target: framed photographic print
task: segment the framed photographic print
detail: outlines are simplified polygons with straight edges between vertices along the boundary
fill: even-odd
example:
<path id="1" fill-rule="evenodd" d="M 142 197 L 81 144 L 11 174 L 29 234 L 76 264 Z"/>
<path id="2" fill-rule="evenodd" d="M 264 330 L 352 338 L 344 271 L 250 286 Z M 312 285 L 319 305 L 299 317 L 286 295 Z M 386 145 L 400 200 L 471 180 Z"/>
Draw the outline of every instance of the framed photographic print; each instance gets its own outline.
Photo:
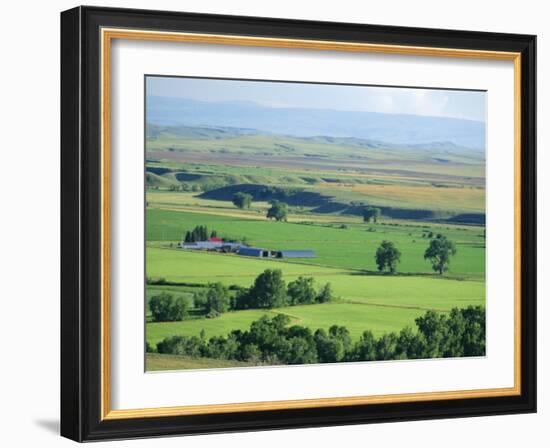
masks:
<path id="1" fill-rule="evenodd" d="M 61 14 L 62 322 L 61 433 L 77 441 L 536 412 L 535 36 L 86 7 L 78 7 Z"/>

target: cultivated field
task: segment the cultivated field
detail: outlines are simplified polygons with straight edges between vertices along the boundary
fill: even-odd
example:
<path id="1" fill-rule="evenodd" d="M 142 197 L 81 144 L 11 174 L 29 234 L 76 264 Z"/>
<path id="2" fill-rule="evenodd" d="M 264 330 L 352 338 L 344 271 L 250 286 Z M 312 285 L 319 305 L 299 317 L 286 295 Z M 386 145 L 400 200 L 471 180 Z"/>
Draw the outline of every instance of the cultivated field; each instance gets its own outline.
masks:
<path id="1" fill-rule="evenodd" d="M 407 149 L 352 139 L 297 138 L 256 134 L 248 135 L 220 135 L 205 129 L 183 128 L 179 131 L 156 128 L 147 141 L 146 206 L 146 272 L 149 280 L 146 290 L 147 301 L 164 292 L 183 298 L 190 306 L 184 320 L 173 322 L 153 322 L 148 309 L 145 338 L 151 347 L 171 336 L 203 337 L 226 336 L 233 330 L 247 330 L 252 322 L 263 316 L 287 315 L 291 324 L 327 330 L 334 324 L 347 326 L 353 340 L 357 341 L 366 329 L 378 337 L 408 327 L 415 328 L 415 319 L 430 310 L 446 313 L 452 309 L 485 304 L 485 163 L 483 155 L 446 147 Z M 249 288 L 265 269 L 280 269 L 287 284 L 299 277 L 313 277 L 317 288 L 330 282 L 335 296 L 330 303 L 229 311 L 209 319 L 194 306 L 193 298 L 211 283 L 221 282 L 235 295 L 239 287 Z M 315 258 L 287 259 L 265 259 L 215 252 L 185 250 L 178 247 L 184 235 L 197 226 L 205 226 L 225 240 L 245 241 L 249 246 L 272 250 L 303 249 L 315 251 Z M 251 364 L 236 361 L 147 353 L 147 370 L 166 370 L 223 367 L 244 367 Z M 424 258 L 424 252 L 436 234 L 442 234 L 456 244 L 457 253 L 451 259 L 449 271 L 440 276 Z M 395 275 L 379 273 L 375 261 L 376 250 L 384 239 L 393 242 L 402 254 Z M 288 203 L 288 221 L 276 222 L 265 218 L 274 197 Z M 364 221 L 361 212 L 366 205 L 381 207 L 382 216 L 377 223 Z M 230 199 L 240 190 L 249 193 L 253 199 L 249 208 L 237 208 Z"/>
<path id="2" fill-rule="evenodd" d="M 455 280 L 430 274 L 415 276 L 404 275 L 400 276 L 371 275 L 350 269 L 332 268 L 282 261 L 255 259 L 229 255 L 206 253 L 196 253 L 175 249 L 149 248 L 147 252 L 148 275 L 153 278 L 162 276 L 169 282 L 205 285 L 214 280 L 229 285 L 250 286 L 257 274 L 268 268 L 282 269 L 285 280 L 291 281 L 300 276 L 313 276 L 318 284 L 330 282 L 338 299 L 334 303 L 276 308 L 268 311 L 260 310 L 249 310 L 228 312 L 215 319 L 191 319 L 180 322 L 148 323 L 147 336 L 150 343 L 155 344 L 165 337 L 176 334 L 190 336 L 199 334 L 203 329 L 207 337 L 227 335 L 233 329 L 246 330 L 251 322 L 266 314 L 282 313 L 288 315 L 292 322 L 307 326 L 313 329 L 322 328 L 328 329 L 333 324 L 346 325 L 356 340 L 366 328 L 378 335 L 391 331 L 397 331 L 407 326 L 414 327 L 414 319 L 430 309 L 448 311 L 453 308 L 484 304 L 484 282 L 477 280 Z M 172 286 L 168 290 L 183 296 L 195 288 L 182 286 L 182 290 L 178 291 L 178 287 Z M 166 286 L 151 287 L 150 295 L 166 290 Z"/>
<path id="3" fill-rule="evenodd" d="M 181 239 L 183 231 L 202 224 L 207 225 L 209 229 L 216 229 L 221 235 L 236 238 L 246 237 L 254 246 L 277 249 L 299 249 L 310 248 L 316 251 L 316 258 L 299 260 L 301 264 L 347 268 L 370 271 L 376 271 L 374 253 L 382 240 L 391 240 L 397 244 L 403 255 L 398 271 L 404 273 L 433 273 L 429 264 L 422 258 L 429 240 L 426 236 L 430 232 L 441 232 L 457 243 L 461 255 L 452 260 L 452 275 L 466 275 L 470 277 L 480 277 L 484 275 L 484 239 L 483 228 L 476 226 L 462 226 L 402 221 L 383 222 L 378 224 L 364 224 L 359 217 L 351 217 L 331 216 L 332 222 L 317 221 L 316 216 L 309 214 L 308 221 L 284 223 L 265 220 L 265 215 L 251 211 L 238 216 L 226 215 L 222 212 L 215 214 L 201 212 L 201 206 L 196 206 L 194 210 L 179 211 L 151 208 L 147 209 L 147 240 L 151 245 L 163 242 L 176 242 Z M 163 261 L 155 260 L 151 267 L 154 271 L 149 275 L 161 275 L 155 266 Z M 167 265 L 161 269 L 170 269 Z M 154 198 L 150 204 L 155 205 Z"/>

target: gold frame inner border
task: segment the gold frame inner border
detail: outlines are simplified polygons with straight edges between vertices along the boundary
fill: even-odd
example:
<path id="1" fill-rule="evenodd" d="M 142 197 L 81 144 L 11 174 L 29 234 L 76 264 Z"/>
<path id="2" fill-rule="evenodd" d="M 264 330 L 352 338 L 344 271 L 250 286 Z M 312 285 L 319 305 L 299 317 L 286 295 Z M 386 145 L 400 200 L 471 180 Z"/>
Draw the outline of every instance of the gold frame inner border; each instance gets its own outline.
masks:
<path id="1" fill-rule="evenodd" d="M 521 226 L 521 76 L 521 53 L 462 49 L 345 42 L 224 35 L 150 31 L 134 29 L 101 28 L 101 239 L 101 407 L 101 420 L 108 420 L 193 415 L 238 412 L 297 409 L 359 405 L 415 402 L 441 400 L 512 396 L 521 394 L 521 323 L 520 319 L 521 305 Z M 240 403 L 128 409 L 111 409 L 110 328 L 110 134 L 111 127 L 110 100 L 111 43 L 114 39 L 136 40 L 279 48 L 370 53 L 512 61 L 514 65 L 514 208 L 515 212 L 514 233 L 514 386 L 505 388 L 379 395 Z"/>

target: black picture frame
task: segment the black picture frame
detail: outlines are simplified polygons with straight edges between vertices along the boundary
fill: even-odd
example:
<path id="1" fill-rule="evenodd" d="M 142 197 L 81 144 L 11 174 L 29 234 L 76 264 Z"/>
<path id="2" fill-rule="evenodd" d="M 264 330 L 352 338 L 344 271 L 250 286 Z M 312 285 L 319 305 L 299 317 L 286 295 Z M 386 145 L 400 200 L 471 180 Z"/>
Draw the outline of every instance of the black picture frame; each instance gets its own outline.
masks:
<path id="1" fill-rule="evenodd" d="M 61 344 L 61 435 L 80 441 L 291 428 L 536 412 L 536 76 L 536 36 L 525 35 L 293 20 L 92 7 L 78 7 L 61 13 Z M 101 258 L 100 245 L 101 227 L 100 78 L 100 31 L 102 27 L 136 29 L 329 41 L 356 42 L 410 46 L 516 52 L 521 53 L 521 211 L 521 395 L 514 396 L 280 410 L 106 420 L 101 418 Z"/>

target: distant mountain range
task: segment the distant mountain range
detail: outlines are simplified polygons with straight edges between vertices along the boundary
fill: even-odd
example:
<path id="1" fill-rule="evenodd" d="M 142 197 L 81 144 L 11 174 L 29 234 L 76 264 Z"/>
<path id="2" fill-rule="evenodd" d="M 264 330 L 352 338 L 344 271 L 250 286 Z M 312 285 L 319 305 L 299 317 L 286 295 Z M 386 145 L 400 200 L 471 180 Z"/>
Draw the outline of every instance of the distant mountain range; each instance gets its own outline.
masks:
<path id="1" fill-rule="evenodd" d="M 444 146 L 456 146 L 474 150 L 485 151 L 485 126 L 483 122 L 453 118 L 367 112 L 301 108 L 282 108 L 268 107 L 252 102 L 205 102 L 173 97 L 149 96 L 147 100 L 147 123 L 163 126 L 220 127 L 240 128 L 244 133 L 257 131 L 301 137 L 339 137 L 365 139 L 413 147 L 417 145 Z"/>

